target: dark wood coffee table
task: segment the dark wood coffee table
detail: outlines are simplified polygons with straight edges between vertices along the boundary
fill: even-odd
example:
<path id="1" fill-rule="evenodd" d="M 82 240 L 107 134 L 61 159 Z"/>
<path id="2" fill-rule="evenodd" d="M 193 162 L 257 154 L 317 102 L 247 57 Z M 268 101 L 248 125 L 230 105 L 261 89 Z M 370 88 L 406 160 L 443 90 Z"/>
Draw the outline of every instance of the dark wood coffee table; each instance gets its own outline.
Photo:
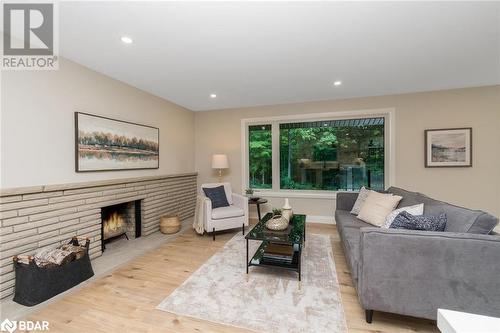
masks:
<path id="1" fill-rule="evenodd" d="M 273 231 L 266 228 L 265 223 L 272 217 L 272 213 L 267 213 L 259 223 L 257 223 L 245 237 L 246 241 L 246 273 L 249 274 L 249 266 L 272 267 L 295 271 L 297 272 L 299 281 L 301 281 L 301 257 L 303 245 L 305 241 L 306 229 L 306 215 L 294 215 L 287 229 L 283 231 Z M 275 247 L 276 245 L 285 247 L 290 247 L 289 251 L 291 255 L 272 255 L 266 251 L 270 246 Z M 253 240 L 262 241 L 262 243 L 249 261 L 249 240 Z"/>

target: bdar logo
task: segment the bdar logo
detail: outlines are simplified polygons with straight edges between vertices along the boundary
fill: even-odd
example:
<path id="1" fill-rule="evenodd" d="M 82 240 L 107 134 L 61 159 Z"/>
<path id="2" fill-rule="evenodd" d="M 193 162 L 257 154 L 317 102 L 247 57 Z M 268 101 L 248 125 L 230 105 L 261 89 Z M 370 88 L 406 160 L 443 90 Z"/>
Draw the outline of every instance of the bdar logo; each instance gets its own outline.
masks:
<path id="1" fill-rule="evenodd" d="M 11 333 L 13 333 L 17 328 L 17 323 L 14 321 L 10 321 L 9 319 L 5 319 L 0 325 L 0 330 L 3 331 L 7 331 Z"/>

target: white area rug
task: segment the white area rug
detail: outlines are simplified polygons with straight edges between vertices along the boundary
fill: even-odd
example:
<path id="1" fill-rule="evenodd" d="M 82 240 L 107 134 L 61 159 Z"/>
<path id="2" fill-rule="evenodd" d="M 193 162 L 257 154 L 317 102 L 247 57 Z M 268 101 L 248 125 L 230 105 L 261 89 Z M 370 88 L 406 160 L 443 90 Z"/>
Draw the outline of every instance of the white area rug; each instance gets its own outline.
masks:
<path id="1" fill-rule="evenodd" d="M 242 235 L 238 234 L 194 273 L 178 288 L 158 305 L 157 309 L 177 314 L 254 330 L 260 332 L 300 333 L 310 332 L 318 333 L 322 332 L 337 333 L 347 332 L 345 318 L 340 296 L 340 291 L 333 260 L 330 238 L 325 235 L 308 234 L 302 259 L 302 281 L 299 286 L 297 273 L 285 270 L 250 267 L 249 276 L 245 272 L 245 262 L 246 258 L 245 241 Z M 261 243 L 250 240 L 250 257 Z"/>

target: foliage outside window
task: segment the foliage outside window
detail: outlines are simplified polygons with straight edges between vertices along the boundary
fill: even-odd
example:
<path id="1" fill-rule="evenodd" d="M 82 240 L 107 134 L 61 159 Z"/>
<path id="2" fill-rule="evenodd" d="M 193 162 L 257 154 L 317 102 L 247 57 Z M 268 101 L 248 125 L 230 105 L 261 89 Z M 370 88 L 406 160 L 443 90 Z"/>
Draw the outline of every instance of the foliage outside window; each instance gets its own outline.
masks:
<path id="1" fill-rule="evenodd" d="M 249 126 L 249 140 L 248 144 L 249 150 L 249 180 L 250 188 L 263 189 L 268 189 L 272 188 L 272 134 L 271 125 L 258 125 L 254 126 Z"/>
<path id="2" fill-rule="evenodd" d="M 309 190 L 358 190 L 363 186 L 378 189 L 384 189 L 384 118 L 369 118 L 363 119 L 337 120 L 280 124 L 280 189 Z"/>

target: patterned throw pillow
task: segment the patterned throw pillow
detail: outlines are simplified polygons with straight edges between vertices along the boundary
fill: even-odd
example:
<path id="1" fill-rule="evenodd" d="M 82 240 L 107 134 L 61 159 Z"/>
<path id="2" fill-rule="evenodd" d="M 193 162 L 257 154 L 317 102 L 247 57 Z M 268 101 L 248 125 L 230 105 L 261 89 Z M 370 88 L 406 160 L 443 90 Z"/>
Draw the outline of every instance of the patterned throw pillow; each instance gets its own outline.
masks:
<path id="1" fill-rule="evenodd" d="M 203 190 L 207 198 L 208 197 L 211 201 L 212 205 L 212 209 L 230 206 L 227 199 L 223 184 L 221 186 L 209 188 L 203 188 Z"/>
<path id="2" fill-rule="evenodd" d="M 360 189 L 358 196 L 354 205 L 350 213 L 356 215 L 358 215 L 360 211 L 362 206 L 366 200 L 371 191 L 371 190 L 366 189 L 364 186 Z"/>
<path id="3" fill-rule="evenodd" d="M 424 210 L 424 204 L 422 203 L 423 204 L 418 204 L 416 205 L 399 208 L 393 211 L 387 216 L 383 225 L 382 224 L 382 228 L 389 228 L 392 223 L 397 215 L 403 211 L 405 211 L 413 215 L 422 215 Z"/>
<path id="4" fill-rule="evenodd" d="M 426 216 L 422 215 L 418 216 L 415 216 L 405 211 L 398 214 L 390 226 L 390 228 L 403 229 L 413 230 L 436 231 L 444 231 L 447 221 L 446 213 L 442 213 L 438 216 Z"/>

